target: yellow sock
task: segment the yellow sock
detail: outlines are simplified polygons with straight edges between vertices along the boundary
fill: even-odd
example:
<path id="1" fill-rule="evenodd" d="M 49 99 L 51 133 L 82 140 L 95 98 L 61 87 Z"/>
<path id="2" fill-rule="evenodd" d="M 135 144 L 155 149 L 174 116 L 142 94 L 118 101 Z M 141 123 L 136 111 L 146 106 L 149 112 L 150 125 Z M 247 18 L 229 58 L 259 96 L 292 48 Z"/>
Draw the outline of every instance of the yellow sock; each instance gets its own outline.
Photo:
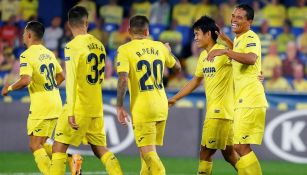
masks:
<path id="1" fill-rule="evenodd" d="M 213 163 L 211 162 L 206 161 L 202 160 L 200 160 L 199 163 L 198 171 L 198 175 L 211 175 L 212 173 L 212 169 Z"/>
<path id="2" fill-rule="evenodd" d="M 51 164 L 50 169 L 50 175 L 63 175 L 65 174 L 66 166 L 67 155 L 66 153 L 62 153 L 58 152 L 59 153 L 53 153 L 52 156 Z"/>
<path id="3" fill-rule="evenodd" d="M 52 155 L 52 145 L 48 144 L 49 143 L 44 143 L 44 145 L 43 146 L 46 151 L 46 152 L 50 159 L 51 159 Z"/>
<path id="4" fill-rule="evenodd" d="M 37 163 L 38 168 L 43 175 L 49 175 L 50 159 L 47 154 L 44 148 L 41 148 L 37 150 L 33 153 L 35 159 L 36 165 Z"/>
<path id="5" fill-rule="evenodd" d="M 103 164 L 105 165 L 107 173 L 110 175 L 123 175 L 123 173 L 120 166 L 119 162 L 112 152 L 106 152 L 100 159 Z"/>
<path id="6" fill-rule="evenodd" d="M 142 157 L 141 155 L 141 168 L 140 175 L 150 175 L 150 173 L 148 169 L 148 165 L 147 167 L 146 163 Z"/>
<path id="7" fill-rule="evenodd" d="M 239 161 L 236 163 L 236 167 L 238 171 L 238 175 L 262 175 L 261 167 L 257 158 L 254 152 L 253 151 L 244 156 L 240 157 Z"/>
<path id="8" fill-rule="evenodd" d="M 159 157 L 155 151 L 153 151 L 146 153 L 144 156 L 144 161 L 145 161 L 147 166 L 150 173 L 154 175 L 165 175 L 165 169 Z"/>

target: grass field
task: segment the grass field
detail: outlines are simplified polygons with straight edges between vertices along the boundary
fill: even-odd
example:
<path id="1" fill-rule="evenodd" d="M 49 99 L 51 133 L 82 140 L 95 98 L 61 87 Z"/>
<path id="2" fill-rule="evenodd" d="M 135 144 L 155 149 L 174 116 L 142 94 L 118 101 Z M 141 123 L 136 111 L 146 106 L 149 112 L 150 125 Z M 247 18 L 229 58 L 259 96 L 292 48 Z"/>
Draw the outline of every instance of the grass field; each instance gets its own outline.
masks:
<path id="1" fill-rule="evenodd" d="M 0 175 L 39 175 L 33 158 L 31 154 L 29 153 L 4 152 L 0 152 Z M 263 175 L 307 175 L 307 165 L 273 161 L 261 161 L 263 171 Z M 193 158 L 178 158 L 162 157 L 162 160 L 165 166 L 168 175 L 195 175 L 196 173 L 198 161 Z M 82 170 L 84 175 L 102 175 L 106 174 L 104 169 L 100 163 L 98 159 L 93 156 L 85 156 Z M 118 157 L 121 163 L 123 169 L 126 175 L 138 175 L 138 171 L 140 166 L 139 159 L 137 156 L 129 156 L 119 155 Z M 232 167 L 223 160 L 215 160 L 214 162 L 213 175 L 235 175 L 236 173 Z"/>

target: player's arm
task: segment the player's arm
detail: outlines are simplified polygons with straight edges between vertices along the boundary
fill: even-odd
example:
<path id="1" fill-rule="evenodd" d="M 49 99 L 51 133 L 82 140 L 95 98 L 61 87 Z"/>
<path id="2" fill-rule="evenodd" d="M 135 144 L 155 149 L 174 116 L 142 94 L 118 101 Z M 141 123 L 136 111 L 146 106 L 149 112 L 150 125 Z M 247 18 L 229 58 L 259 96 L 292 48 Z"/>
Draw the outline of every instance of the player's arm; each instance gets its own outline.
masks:
<path id="1" fill-rule="evenodd" d="M 173 60 L 175 60 L 175 64 L 170 68 L 175 72 L 180 72 L 181 70 L 181 66 L 180 62 L 176 56 L 171 52 L 171 48 L 169 44 L 170 43 L 164 43 L 165 47 L 168 49 L 170 57 L 168 58 L 166 63 L 168 67 L 169 66 L 172 65 Z"/>
<path id="2" fill-rule="evenodd" d="M 188 82 L 177 94 L 170 99 L 168 101 L 169 106 L 173 106 L 177 101 L 186 96 L 195 90 L 200 84 L 203 78 L 204 77 L 200 77 L 194 76 L 193 79 Z"/>
<path id="3" fill-rule="evenodd" d="M 125 110 L 123 105 L 127 90 L 128 82 L 128 73 L 124 72 L 120 72 L 118 73 L 119 75 L 117 89 L 117 111 L 118 121 L 123 125 L 127 125 L 126 120 L 128 119 L 128 115 L 126 111 Z"/>
<path id="4" fill-rule="evenodd" d="M 130 70 L 130 66 L 129 61 L 127 55 L 128 55 L 127 52 L 128 51 L 130 50 L 128 49 L 120 47 L 118 48 L 117 57 L 117 72 L 119 76 L 118 78 L 117 91 L 117 118 L 120 123 L 125 126 L 127 125 L 127 122 L 129 122 L 128 114 L 124 108 L 123 103 L 124 105 L 124 100 L 126 95 L 128 84 L 128 74 Z"/>
<path id="5" fill-rule="evenodd" d="M 227 46 L 229 49 L 233 49 L 233 41 L 223 32 L 219 26 L 217 26 L 219 29 L 219 31 L 215 31 L 215 32 L 218 36 L 220 38 L 224 41 L 226 42 Z"/>
<path id="6" fill-rule="evenodd" d="M 58 73 L 57 72 L 55 79 L 56 77 L 57 86 L 59 86 L 65 79 L 64 73 L 62 72 Z"/>
<path id="7" fill-rule="evenodd" d="M 19 77 L 21 78 L 16 81 L 16 82 L 9 86 L 7 85 L 4 86 L 2 90 L 2 95 L 4 96 L 8 95 L 9 92 L 14 90 L 18 90 L 28 86 L 30 84 L 31 80 L 31 76 L 27 75 L 22 75 Z"/>
<path id="8" fill-rule="evenodd" d="M 209 53 L 207 59 L 209 60 L 207 61 L 212 61 L 216 56 L 225 55 L 229 57 L 229 58 L 234 60 L 243 64 L 252 65 L 254 65 L 256 62 L 258 56 L 254 53 L 251 52 L 247 53 L 242 53 L 236 52 L 232 50 L 228 49 L 217 49 L 213 50 Z"/>
<path id="9" fill-rule="evenodd" d="M 75 49 L 72 50 L 75 52 L 70 51 L 73 49 L 71 48 L 68 51 L 68 49 L 64 51 L 67 52 L 69 54 L 65 53 L 66 62 L 65 60 L 66 70 L 66 97 L 67 103 L 68 117 L 68 121 L 70 125 L 72 128 L 77 130 L 80 127 L 76 124 L 75 120 L 74 111 L 76 98 L 76 94 L 77 78 L 76 73 L 78 65 L 77 60 L 79 60 L 75 58 L 79 57 L 79 55 Z"/>

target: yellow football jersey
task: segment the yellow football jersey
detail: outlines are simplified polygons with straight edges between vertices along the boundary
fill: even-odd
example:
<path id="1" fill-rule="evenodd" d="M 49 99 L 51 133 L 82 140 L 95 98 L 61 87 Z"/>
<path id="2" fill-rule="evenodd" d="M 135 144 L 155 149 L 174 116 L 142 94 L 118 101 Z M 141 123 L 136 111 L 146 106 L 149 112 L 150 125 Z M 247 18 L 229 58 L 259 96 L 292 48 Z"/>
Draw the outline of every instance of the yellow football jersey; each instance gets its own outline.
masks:
<path id="1" fill-rule="evenodd" d="M 87 117 L 102 117 L 103 113 L 102 87 L 102 83 L 104 78 L 105 61 L 106 53 L 105 49 L 102 43 L 90 34 L 83 35 L 78 35 L 66 45 L 65 50 L 66 74 L 66 88 L 68 115 L 70 116 L 75 115 Z"/>
<path id="2" fill-rule="evenodd" d="M 168 113 L 168 103 L 162 80 L 165 67 L 174 67 L 176 60 L 163 43 L 146 39 L 142 39 L 140 40 L 133 40 L 126 44 L 121 46 L 118 48 L 117 63 L 117 72 L 127 72 L 129 80 L 128 85 L 130 96 L 130 105 L 133 121 L 135 123 L 149 122 L 156 121 L 166 120 Z"/>
<path id="3" fill-rule="evenodd" d="M 21 54 L 20 59 L 20 75 L 27 75 L 31 76 L 31 81 L 28 87 L 31 103 L 30 108 L 29 117 L 33 119 L 45 119 L 56 118 L 60 115 L 62 107 L 62 103 L 58 88 L 57 87 L 57 83 L 55 78 L 57 73 L 62 72 L 62 69 L 57 60 L 52 52 L 47 49 L 42 45 L 32 45 L 25 51 Z"/>
<path id="4" fill-rule="evenodd" d="M 242 64 L 232 59 L 235 93 L 235 108 L 250 107 L 266 107 L 268 106 L 264 91 L 264 88 L 258 77 L 261 71 L 261 46 L 260 41 L 257 35 L 253 31 L 249 30 L 249 31 L 234 39 L 234 46 L 233 51 L 241 53 L 253 53 L 257 55 L 257 59 L 255 65 L 250 65 Z"/>
<path id="5" fill-rule="evenodd" d="M 198 77 L 204 77 L 204 88 L 206 96 L 206 118 L 217 118 L 228 119 L 232 120 L 234 111 L 234 94 L 232 64 L 228 57 L 224 55 L 216 57 L 213 62 L 208 61 L 207 58 L 208 53 L 205 49 L 200 55 L 197 65 L 195 76 Z M 226 47 L 220 44 L 215 44 L 211 50 L 218 49 L 224 49 Z"/>

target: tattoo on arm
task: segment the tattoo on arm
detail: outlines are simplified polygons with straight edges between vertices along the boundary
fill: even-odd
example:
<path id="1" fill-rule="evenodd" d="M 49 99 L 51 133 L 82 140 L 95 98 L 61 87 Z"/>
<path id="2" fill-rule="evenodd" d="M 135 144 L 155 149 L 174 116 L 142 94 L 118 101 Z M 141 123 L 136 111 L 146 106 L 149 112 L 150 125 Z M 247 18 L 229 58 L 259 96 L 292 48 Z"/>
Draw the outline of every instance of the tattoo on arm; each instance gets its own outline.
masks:
<path id="1" fill-rule="evenodd" d="M 120 72 L 119 74 L 119 78 L 117 88 L 117 105 L 118 107 L 123 106 L 124 99 L 126 94 L 127 88 L 128 77 L 128 73 L 124 72 Z"/>

